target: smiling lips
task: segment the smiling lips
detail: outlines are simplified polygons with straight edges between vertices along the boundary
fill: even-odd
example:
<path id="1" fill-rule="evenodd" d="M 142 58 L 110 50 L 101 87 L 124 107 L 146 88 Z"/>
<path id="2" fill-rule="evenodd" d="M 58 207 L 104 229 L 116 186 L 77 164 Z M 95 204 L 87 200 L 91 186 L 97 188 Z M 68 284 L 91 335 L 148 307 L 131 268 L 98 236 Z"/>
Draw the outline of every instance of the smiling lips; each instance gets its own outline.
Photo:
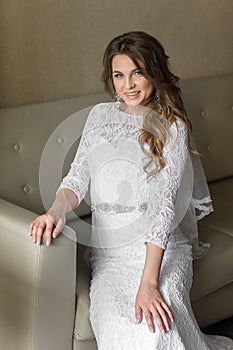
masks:
<path id="1" fill-rule="evenodd" d="M 138 96 L 140 93 L 140 91 L 137 91 L 133 92 L 129 92 L 125 93 L 126 97 L 129 98 L 134 98 L 138 97 Z"/>

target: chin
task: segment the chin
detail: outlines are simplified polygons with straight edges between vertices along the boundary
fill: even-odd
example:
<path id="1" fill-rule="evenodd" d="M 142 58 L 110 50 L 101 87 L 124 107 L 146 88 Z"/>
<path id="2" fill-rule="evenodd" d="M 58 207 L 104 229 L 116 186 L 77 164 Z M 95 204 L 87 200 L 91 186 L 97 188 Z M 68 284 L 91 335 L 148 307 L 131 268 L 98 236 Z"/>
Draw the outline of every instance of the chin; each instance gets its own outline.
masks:
<path id="1" fill-rule="evenodd" d="M 135 101 L 134 102 L 132 101 L 125 101 L 125 103 L 129 106 L 136 106 L 141 104 L 139 100 L 139 102 Z"/>
<path id="2" fill-rule="evenodd" d="M 124 100 L 127 105 L 132 106 L 142 105 L 143 103 L 143 101 L 141 99 L 129 100 L 126 99 Z"/>

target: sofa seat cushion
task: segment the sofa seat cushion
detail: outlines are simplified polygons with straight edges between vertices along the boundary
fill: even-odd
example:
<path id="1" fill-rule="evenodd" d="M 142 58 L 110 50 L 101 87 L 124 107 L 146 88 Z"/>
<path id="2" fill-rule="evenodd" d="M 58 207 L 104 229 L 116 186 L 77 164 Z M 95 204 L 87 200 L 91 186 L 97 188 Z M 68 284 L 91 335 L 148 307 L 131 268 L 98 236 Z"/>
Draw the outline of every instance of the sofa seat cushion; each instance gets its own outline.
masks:
<path id="1" fill-rule="evenodd" d="M 193 286 L 191 292 L 191 301 L 193 302 L 205 296 L 230 283 L 233 282 L 233 264 L 229 263 L 232 259 L 233 253 L 233 238 L 229 235 L 223 232 L 204 225 L 203 226 L 200 222 L 199 227 L 200 240 L 211 243 L 211 247 L 209 252 L 207 256 L 203 259 L 194 261 L 194 275 Z"/>
<path id="2" fill-rule="evenodd" d="M 209 185 L 211 196 L 213 201 L 214 213 L 201 220 L 202 224 L 209 226 L 225 233 L 233 237 L 233 218 L 232 214 L 233 192 L 233 177 L 215 182 Z"/>
<path id="3" fill-rule="evenodd" d="M 206 258 L 194 262 L 194 281 L 191 296 L 192 301 L 195 301 L 208 294 L 232 282 L 233 280 L 233 264 L 228 263 L 232 260 L 233 254 L 233 222 L 231 209 L 233 201 L 233 178 L 229 178 L 211 184 L 209 186 L 213 202 L 214 212 L 200 221 L 199 224 L 199 232 L 200 240 L 211 243 L 210 251 Z"/>

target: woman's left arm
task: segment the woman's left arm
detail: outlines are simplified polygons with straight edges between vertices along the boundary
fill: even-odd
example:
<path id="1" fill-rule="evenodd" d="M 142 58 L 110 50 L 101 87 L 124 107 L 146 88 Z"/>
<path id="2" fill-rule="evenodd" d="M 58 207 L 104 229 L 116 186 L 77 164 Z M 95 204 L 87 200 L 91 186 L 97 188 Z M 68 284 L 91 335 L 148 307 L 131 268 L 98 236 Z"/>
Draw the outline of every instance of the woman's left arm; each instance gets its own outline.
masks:
<path id="1" fill-rule="evenodd" d="M 170 232 L 173 231 L 175 212 L 175 208 L 177 196 L 181 183 L 188 156 L 187 139 L 188 141 L 187 127 L 180 121 L 177 126 L 173 124 L 170 129 L 171 135 L 171 139 L 164 148 L 163 153 L 165 163 L 165 167 L 159 171 L 151 182 L 150 195 L 150 199 L 148 209 L 148 227 L 147 236 L 144 242 L 146 245 L 146 260 L 135 303 L 135 307 L 136 319 L 141 323 L 143 311 L 149 328 L 152 332 L 154 332 L 153 316 L 159 329 L 163 332 L 169 329 L 169 319 L 173 322 L 173 317 L 171 311 L 164 301 L 158 289 L 160 270 L 164 253 L 169 239 Z"/>
<path id="2" fill-rule="evenodd" d="M 165 328 L 168 332 L 169 328 L 169 323 L 168 316 L 171 322 L 173 322 L 173 316 L 169 308 L 164 301 L 159 291 L 158 287 L 160 268 L 163 258 L 164 250 L 158 246 L 149 242 L 145 244 L 147 249 L 146 259 L 142 276 L 139 288 L 135 302 L 135 310 L 137 322 L 140 323 L 142 320 L 142 313 L 143 311 L 150 331 L 154 332 L 154 325 L 153 318 L 154 318 L 158 327 L 162 333 L 165 333 Z"/>

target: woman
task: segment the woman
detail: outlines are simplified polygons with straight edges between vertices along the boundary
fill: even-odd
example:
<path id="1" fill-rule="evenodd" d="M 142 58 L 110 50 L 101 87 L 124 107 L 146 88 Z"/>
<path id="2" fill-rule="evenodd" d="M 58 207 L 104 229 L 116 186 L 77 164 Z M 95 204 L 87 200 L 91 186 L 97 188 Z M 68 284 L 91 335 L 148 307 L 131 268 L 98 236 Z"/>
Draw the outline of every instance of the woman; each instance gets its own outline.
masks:
<path id="1" fill-rule="evenodd" d="M 60 233 L 65 222 L 65 214 L 79 205 L 86 193 L 91 178 L 92 234 L 90 264 L 92 271 L 90 294 L 90 319 L 99 350 L 120 350 L 163 349 L 182 350 L 233 349 L 232 339 L 218 336 L 208 336 L 201 333 L 191 309 L 189 294 L 192 282 L 192 259 L 204 256 L 207 246 L 197 241 L 197 220 L 213 211 L 205 178 L 198 157 L 199 153 L 191 147 L 191 124 L 186 115 L 178 85 L 178 77 L 171 73 L 168 63 L 168 57 L 159 41 L 144 32 L 129 32 L 115 38 L 108 45 L 103 60 L 104 70 L 102 76 L 105 88 L 117 102 L 96 105 L 88 116 L 77 152 L 69 172 L 58 189 L 55 201 L 47 213 L 39 217 L 30 225 L 29 232 L 35 242 L 40 244 L 42 235 L 45 229 L 47 246 Z M 190 173 L 190 163 L 194 171 Z"/>

